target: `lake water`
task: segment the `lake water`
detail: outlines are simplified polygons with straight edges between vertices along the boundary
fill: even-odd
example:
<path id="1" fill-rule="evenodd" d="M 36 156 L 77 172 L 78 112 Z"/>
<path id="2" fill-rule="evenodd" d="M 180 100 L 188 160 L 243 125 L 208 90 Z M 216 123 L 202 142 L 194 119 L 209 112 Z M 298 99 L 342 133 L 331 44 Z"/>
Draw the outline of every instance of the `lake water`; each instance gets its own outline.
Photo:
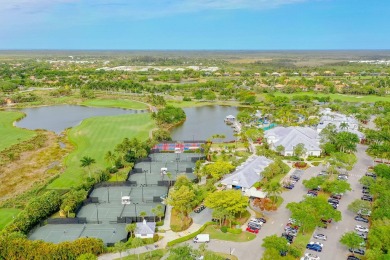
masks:
<path id="1" fill-rule="evenodd" d="M 227 137 L 222 141 L 231 141 L 235 140 L 233 128 L 225 124 L 224 120 L 226 116 L 231 115 L 236 116 L 238 112 L 238 107 L 222 106 L 217 106 L 204 106 L 200 107 L 184 108 L 187 117 L 185 122 L 181 125 L 176 127 L 171 131 L 172 139 L 179 141 L 201 140 L 205 140 L 210 139 L 212 135 L 219 134 L 223 134 Z"/>
<path id="2" fill-rule="evenodd" d="M 65 130 L 67 128 L 73 127 L 79 124 L 84 119 L 97 116 L 110 116 L 126 114 L 142 113 L 146 112 L 142 110 L 132 110 L 116 108 L 89 107 L 76 105 L 61 105 L 57 106 L 51 106 L 28 108 L 20 109 L 27 115 L 21 121 L 16 122 L 16 126 L 33 130 L 38 129 L 43 129 L 52 131 L 58 134 Z"/>

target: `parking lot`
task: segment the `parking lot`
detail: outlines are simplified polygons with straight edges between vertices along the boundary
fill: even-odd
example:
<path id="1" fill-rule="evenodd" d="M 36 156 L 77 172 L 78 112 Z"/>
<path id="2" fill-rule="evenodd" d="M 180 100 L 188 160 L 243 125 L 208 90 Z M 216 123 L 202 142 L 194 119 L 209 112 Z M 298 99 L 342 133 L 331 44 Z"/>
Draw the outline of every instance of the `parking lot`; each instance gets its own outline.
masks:
<path id="1" fill-rule="evenodd" d="M 227 241 L 211 240 L 208 247 L 218 252 L 231 253 L 240 259 L 251 260 L 259 260 L 263 254 L 265 249 L 261 247 L 262 241 L 265 237 L 275 234 L 279 236 L 284 232 L 284 228 L 290 217 L 290 211 L 285 208 L 288 203 L 301 201 L 307 193 L 307 189 L 303 186 L 302 181 L 316 176 L 323 169 L 322 166 L 318 166 L 309 168 L 302 173 L 301 178 L 295 185 L 294 189 L 284 191 L 281 195 L 284 201 L 277 211 L 273 212 L 264 212 L 267 219 L 267 223 L 263 225 L 261 229 L 254 240 L 244 243 L 240 243 Z M 334 259 L 338 260 L 346 259 L 350 253 L 346 247 L 339 243 L 341 236 L 346 232 L 353 231 L 356 224 L 366 226 L 368 225 L 354 220 L 355 215 L 347 209 L 348 205 L 356 199 L 360 199 L 362 192 L 361 186 L 358 181 L 365 173 L 368 166 L 372 165 L 372 160 L 365 152 L 366 147 L 359 145 L 357 154 L 358 161 L 349 175 L 349 181 L 351 185 L 352 191 L 346 193 L 341 200 L 338 209 L 342 214 L 342 221 L 330 224 L 327 229 L 319 228 L 313 234 L 322 233 L 327 235 L 327 241 L 318 240 L 313 238 L 311 241 L 319 241 L 324 244 L 323 252 L 316 252 L 307 250 L 305 253 L 312 253 L 320 256 L 320 260 L 325 260 Z M 290 173 L 291 175 L 294 171 L 293 169 Z M 194 247 L 200 246 L 195 244 Z"/>
<path id="2" fill-rule="evenodd" d="M 348 205 L 362 196 L 362 187 L 359 182 L 359 180 L 365 173 L 368 166 L 372 165 L 372 160 L 365 152 L 366 147 L 358 144 L 358 150 L 356 154 L 358 158 L 358 160 L 349 175 L 348 181 L 351 185 L 352 191 L 347 192 L 340 201 L 338 209 L 342 214 L 342 221 L 330 224 L 327 229 L 319 228 L 314 233 L 321 233 L 327 235 L 327 241 L 323 241 L 324 247 L 322 252 L 315 252 L 320 258 L 325 260 L 330 259 L 346 259 L 349 254 L 350 254 L 347 248 L 339 242 L 342 235 L 347 232 L 353 231 L 356 225 L 368 226 L 367 224 L 353 220 L 356 215 L 347 209 Z M 312 241 L 321 241 L 319 240 L 313 239 Z M 309 250 L 308 250 L 305 252 L 314 252 Z"/>

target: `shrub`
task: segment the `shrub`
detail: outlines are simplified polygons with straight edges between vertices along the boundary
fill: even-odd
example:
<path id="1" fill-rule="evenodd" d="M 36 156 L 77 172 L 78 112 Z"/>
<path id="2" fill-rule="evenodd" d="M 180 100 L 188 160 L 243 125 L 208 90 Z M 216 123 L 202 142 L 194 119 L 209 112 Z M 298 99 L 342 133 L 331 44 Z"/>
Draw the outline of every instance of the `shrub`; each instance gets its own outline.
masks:
<path id="1" fill-rule="evenodd" d="M 223 233 L 226 233 L 228 231 L 228 227 L 224 226 L 223 226 L 220 228 Z"/>
<path id="2" fill-rule="evenodd" d="M 297 168 L 305 168 L 307 165 L 307 163 L 300 161 L 295 163 L 294 162 L 294 166 Z"/>
<path id="3" fill-rule="evenodd" d="M 311 164 L 314 166 L 319 166 L 321 162 L 312 162 Z"/>
<path id="4" fill-rule="evenodd" d="M 109 167 L 108 169 L 109 173 L 113 174 L 114 173 L 118 172 L 118 170 L 115 166 L 113 167 Z"/>
<path id="5" fill-rule="evenodd" d="M 156 224 L 157 228 L 159 226 L 163 226 L 164 222 L 165 221 L 160 221 L 156 222 Z"/>

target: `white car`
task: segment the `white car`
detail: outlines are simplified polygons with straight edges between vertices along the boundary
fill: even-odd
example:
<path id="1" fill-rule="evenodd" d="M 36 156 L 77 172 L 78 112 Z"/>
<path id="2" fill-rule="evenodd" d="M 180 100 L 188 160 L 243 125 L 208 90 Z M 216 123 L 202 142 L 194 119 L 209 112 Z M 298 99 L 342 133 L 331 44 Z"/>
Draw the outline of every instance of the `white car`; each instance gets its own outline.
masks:
<path id="1" fill-rule="evenodd" d="M 257 219 L 252 219 L 248 222 L 250 223 L 253 222 L 251 223 L 255 223 L 262 226 L 264 223 L 261 221 Z"/>
<path id="2" fill-rule="evenodd" d="M 310 253 L 306 253 L 304 256 L 304 259 L 307 260 L 320 260 L 320 257 L 314 254 Z"/>
<path id="3" fill-rule="evenodd" d="M 327 240 L 327 236 L 323 234 L 317 234 L 313 236 L 313 237 L 317 239 L 326 241 Z"/>
<path id="4" fill-rule="evenodd" d="M 365 232 L 365 233 L 369 232 L 369 229 L 366 227 L 360 225 L 356 225 L 355 227 L 355 231 L 356 230 L 360 232 Z"/>
<path id="5" fill-rule="evenodd" d="M 288 223 L 295 224 L 296 222 L 296 220 L 292 218 L 289 218 Z"/>
<path id="6" fill-rule="evenodd" d="M 319 242 L 314 242 L 312 241 L 308 244 L 314 244 L 318 245 L 322 248 L 323 248 L 323 244 Z"/>

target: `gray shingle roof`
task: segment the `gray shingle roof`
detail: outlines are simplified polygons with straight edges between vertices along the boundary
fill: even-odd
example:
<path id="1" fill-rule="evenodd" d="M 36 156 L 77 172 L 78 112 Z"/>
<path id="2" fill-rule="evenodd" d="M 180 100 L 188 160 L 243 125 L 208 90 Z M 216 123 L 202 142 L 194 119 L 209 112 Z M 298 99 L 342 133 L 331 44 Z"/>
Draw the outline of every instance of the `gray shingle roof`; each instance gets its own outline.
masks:
<path id="1" fill-rule="evenodd" d="M 143 235 L 150 234 L 154 234 L 155 230 L 156 224 L 155 222 L 146 222 L 146 220 L 142 221 L 144 222 L 138 222 L 136 223 L 136 227 L 135 234 L 139 234 Z"/>
<path id="2" fill-rule="evenodd" d="M 236 171 L 231 174 L 227 175 L 221 182 L 222 184 L 227 185 L 233 185 L 248 188 L 252 187 L 254 183 L 255 183 L 262 179 L 261 173 L 269 164 L 273 162 L 273 161 L 263 156 L 251 156 L 246 162 L 236 168 Z"/>
<path id="3" fill-rule="evenodd" d="M 320 151 L 321 149 L 319 145 L 320 139 L 317 131 L 312 129 L 308 127 L 276 127 L 266 131 L 264 136 L 270 141 L 272 136 L 274 138 L 272 142 L 274 147 L 281 145 L 285 148 L 285 151 L 292 151 L 296 145 L 302 143 L 308 151 Z"/>

